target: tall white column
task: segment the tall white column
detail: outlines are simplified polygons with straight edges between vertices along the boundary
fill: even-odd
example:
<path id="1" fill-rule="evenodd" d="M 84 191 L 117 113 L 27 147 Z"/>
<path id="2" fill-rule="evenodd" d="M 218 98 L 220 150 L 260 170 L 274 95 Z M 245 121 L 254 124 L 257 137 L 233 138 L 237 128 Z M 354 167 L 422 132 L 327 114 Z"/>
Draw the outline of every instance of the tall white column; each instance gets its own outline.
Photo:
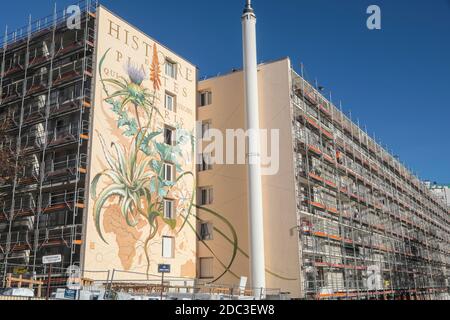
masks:
<path id="1" fill-rule="evenodd" d="M 243 47 L 244 69 L 245 99 L 247 128 L 249 133 L 248 150 L 248 186 L 249 208 L 249 234 L 251 275 L 250 275 L 252 287 L 256 289 L 255 295 L 257 298 L 264 297 L 265 292 L 260 290 L 266 288 L 265 267 L 264 230 L 262 196 L 261 161 L 260 150 L 260 136 L 258 86 L 257 56 L 256 37 L 256 16 L 251 5 L 251 1 L 247 0 L 242 18 L 243 30 Z"/>

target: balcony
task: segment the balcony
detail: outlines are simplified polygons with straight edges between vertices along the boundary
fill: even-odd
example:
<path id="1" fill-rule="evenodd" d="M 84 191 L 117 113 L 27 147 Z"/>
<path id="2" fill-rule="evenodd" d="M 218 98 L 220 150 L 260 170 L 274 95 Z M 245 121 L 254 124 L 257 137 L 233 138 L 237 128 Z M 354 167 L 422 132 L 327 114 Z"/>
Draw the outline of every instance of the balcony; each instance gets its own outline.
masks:
<path id="1" fill-rule="evenodd" d="M 87 167 L 87 155 L 82 154 L 78 156 L 74 154 L 73 155 L 69 155 L 48 161 L 46 161 L 45 174 L 45 180 L 46 182 L 58 180 L 63 179 L 72 179 L 76 177 L 78 173 L 87 173 L 86 165 Z"/>
<path id="2" fill-rule="evenodd" d="M 41 122 L 45 120 L 45 98 L 38 98 L 41 99 L 36 102 L 34 100 L 30 103 L 29 103 L 25 106 L 24 107 L 24 118 L 23 125 L 27 125 L 38 122 Z"/>
<path id="3" fill-rule="evenodd" d="M 0 204 L 0 222 L 10 221 L 17 218 L 34 216 L 37 212 L 37 202 L 35 196 L 31 195 L 27 195 L 17 196 L 14 200 L 14 207 L 12 207 L 12 199 L 3 200 Z"/>
<path id="4" fill-rule="evenodd" d="M 30 163 L 25 163 L 25 166 L 18 172 L 17 179 L 17 188 L 32 186 L 36 186 L 39 182 L 40 172 L 39 166 L 40 166 L 36 158 L 35 160 L 34 158 L 33 163 L 29 164 Z"/>
<path id="5" fill-rule="evenodd" d="M 19 72 L 25 71 L 24 70 L 24 65 L 21 61 L 17 61 L 17 59 L 13 59 L 15 60 L 13 61 L 6 62 L 5 69 L 5 70 L 2 77 L 4 78 L 7 77 L 11 76 Z"/>
<path id="6" fill-rule="evenodd" d="M 83 78 L 85 76 L 92 77 L 93 73 L 92 58 L 88 57 L 89 58 L 84 58 L 65 65 L 59 67 L 54 69 L 53 86 L 57 86 L 65 83 Z"/>
<path id="7" fill-rule="evenodd" d="M 60 211 L 68 210 L 72 211 L 76 209 L 84 209 L 84 200 L 85 202 L 84 193 L 84 189 L 80 189 L 76 192 L 72 192 L 66 191 L 62 193 L 50 193 L 44 194 L 42 204 L 42 212 L 45 214 L 49 214 L 54 213 Z"/>
<path id="8" fill-rule="evenodd" d="M 78 123 L 70 123 L 69 125 L 62 128 L 54 128 L 53 130 L 49 131 L 47 135 L 46 134 L 47 147 L 50 148 L 72 143 L 75 143 L 79 141 L 81 132 Z"/>
<path id="9" fill-rule="evenodd" d="M 51 102 L 50 109 L 50 117 L 57 116 L 74 111 L 79 110 L 82 108 L 87 108 L 91 106 L 90 102 L 91 92 L 90 88 L 85 88 L 83 94 L 81 94 L 81 82 L 74 85 L 76 86 L 66 88 L 61 92 L 59 92 L 56 98 Z"/>

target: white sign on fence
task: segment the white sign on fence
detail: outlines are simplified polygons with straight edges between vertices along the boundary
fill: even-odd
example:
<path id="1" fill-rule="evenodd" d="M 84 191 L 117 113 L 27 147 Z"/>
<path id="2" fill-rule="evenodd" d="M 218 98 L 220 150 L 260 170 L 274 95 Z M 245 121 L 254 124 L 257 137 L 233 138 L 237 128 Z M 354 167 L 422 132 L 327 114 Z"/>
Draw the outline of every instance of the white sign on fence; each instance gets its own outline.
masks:
<path id="1" fill-rule="evenodd" d="M 51 264 L 60 263 L 62 260 L 62 256 L 60 255 L 53 255 L 51 256 L 45 256 L 42 258 L 43 264 Z"/>

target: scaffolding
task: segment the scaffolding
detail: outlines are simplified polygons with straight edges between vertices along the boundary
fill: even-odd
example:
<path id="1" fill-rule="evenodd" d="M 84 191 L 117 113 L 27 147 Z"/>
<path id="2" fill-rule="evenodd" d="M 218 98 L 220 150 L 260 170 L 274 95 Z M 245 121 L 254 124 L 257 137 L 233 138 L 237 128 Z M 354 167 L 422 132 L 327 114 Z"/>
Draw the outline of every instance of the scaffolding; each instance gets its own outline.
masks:
<path id="1" fill-rule="evenodd" d="M 302 76 L 292 70 L 292 102 L 294 106 L 293 129 L 295 152 L 298 201 L 298 221 L 302 262 L 302 286 L 307 299 L 441 299 L 448 296 L 449 290 L 450 239 L 449 234 L 449 208 L 434 197 L 419 179 L 410 173 L 407 169 L 350 119 L 317 89 Z"/>
<path id="2" fill-rule="evenodd" d="M 0 152 L 11 154 L 16 165 L 14 178 L 0 184 L 0 284 L 9 276 L 17 265 L 26 266 L 27 272 L 45 280 L 47 270 L 42 265 L 42 256 L 62 253 L 62 262 L 54 267 L 64 269 L 73 265 L 79 265 L 82 241 L 83 215 L 85 207 L 85 182 L 87 170 L 90 114 L 92 98 L 93 70 L 97 1 L 86 0 L 77 4 L 81 10 L 81 29 L 72 29 L 67 26 L 65 10 L 57 12 L 56 8 L 52 16 L 29 23 L 27 27 L 6 34 L 0 41 L 0 120 L 6 124 L 6 135 L 0 139 Z"/>

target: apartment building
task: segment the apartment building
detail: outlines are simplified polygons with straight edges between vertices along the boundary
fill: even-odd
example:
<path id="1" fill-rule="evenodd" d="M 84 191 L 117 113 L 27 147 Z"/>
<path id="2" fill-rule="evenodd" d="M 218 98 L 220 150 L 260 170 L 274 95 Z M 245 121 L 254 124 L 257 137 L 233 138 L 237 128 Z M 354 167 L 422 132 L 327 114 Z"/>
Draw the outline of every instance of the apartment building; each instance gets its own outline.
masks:
<path id="1" fill-rule="evenodd" d="M 166 279 L 182 279 L 185 286 L 208 284 L 220 288 L 240 287 L 250 275 L 247 164 L 237 164 L 239 137 L 232 135 L 232 148 L 222 153 L 234 161 L 210 163 L 220 152 L 201 152 L 200 161 L 195 165 L 197 146 L 206 148 L 214 137 L 211 128 L 226 135 L 228 129 L 246 129 L 243 72 L 238 70 L 226 75 L 197 82 L 197 67 L 94 1 L 81 1 L 81 29 L 67 25 L 67 12 L 57 12 L 16 31 L 7 33 L 0 43 L 0 153 L 2 161 L 0 180 L 0 282 L 9 274 L 31 276 L 47 281 L 48 266 L 43 264 L 43 256 L 61 255 L 61 262 L 53 264 L 56 281 L 66 282 L 66 271 L 75 265 L 82 270 L 82 277 L 92 280 L 144 283 L 159 279 L 158 264 L 169 264 L 172 268 Z M 364 132 L 292 68 L 290 58 L 260 65 L 258 69 L 260 127 L 277 134 L 268 138 L 270 161 L 264 164 L 263 194 L 266 283 L 265 294 L 270 297 L 271 289 L 288 292 L 292 298 L 323 299 L 438 299 L 448 297 L 449 233 L 448 208 L 391 155 Z M 201 121 L 201 130 L 196 130 L 195 120 Z"/>
<path id="2" fill-rule="evenodd" d="M 116 269 L 115 279 L 147 279 L 158 272 L 158 264 L 170 264 L 172 277 L 196 278 L 196 233 L 188 225 L 195 225 L 193 197 L 196 174 L 193 159 L 196 148 L 192 142 L 195 125 L 197 70 L 195 66 L 94 1 L 84 1 L 79 4 L 81 11 L 81 29 L 68 26 L 66 12 L 56 12 L 49 17 L 32 22 L 23 29 L 7 34 L 1 43 L 0 104 L 0 118 L 5 134 L 0 137 L 0 152 L 9 156 L 8 164 L 12 164 L 12 174 L 0 179 L 0 282 L 10 273 L 31 274 L 42 280 L 46 280 L 47 268 L 43 263 L 43 256 L 62 255 L 61 262 L 53 265 L 53 270 L 63 279 L 68 266 L 77 266 L 83 270 L 83 276 L 93 280 L 106 278 L 106 272 Z"/>
<path id="3" fill-rule="evenodd" d="M 279 131 L 279 170 L 277 174 L 263 176 L 264 238 L 267 288 L 281 288 L 295 298 L 320 299 L 439 299 L 448 297 L 449 261 L 449 208 L 432 194 L 416 177 L 301 76 L 293 70 L 290 58 L 258 65 L 260 128 Z M 209 165 L 199 165 L 198 190 L 202 203 L 217 216 L 200 211 L 202 236 L 198 250 L 199 277 L 205 279 L 221 278 L 223 283 L 238 284 L 242 277 L 250 277 L 247 175 L 247 166 L 205 162 Z M 206 132 L 202 147 L 211 152 L 202 154 L 205 160 L 227 151 L 209 150 L 208 127 L 218 130 L 224 134 L 227 129 L 245 128 L 243 71 L 234 71 L 228 74 L 199 82 L 199 97 L 198 118 Z"/>

